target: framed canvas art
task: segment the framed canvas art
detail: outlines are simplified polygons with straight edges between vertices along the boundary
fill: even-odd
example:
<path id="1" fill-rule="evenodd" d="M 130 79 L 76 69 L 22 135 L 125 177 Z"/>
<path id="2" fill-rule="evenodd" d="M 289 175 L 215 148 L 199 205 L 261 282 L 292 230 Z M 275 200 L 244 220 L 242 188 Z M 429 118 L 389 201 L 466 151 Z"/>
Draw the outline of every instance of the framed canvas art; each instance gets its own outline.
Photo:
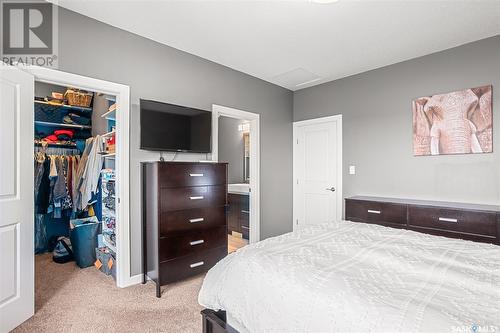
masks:
<path id="1" fill-rule="evenodd" d="M 418 98 L 412 102 L 413 118 L 413 148 L 415 156 L 457 154 L 484 153 L 492 153 L 492 85 L 488 85 L 475 88 Z"/>

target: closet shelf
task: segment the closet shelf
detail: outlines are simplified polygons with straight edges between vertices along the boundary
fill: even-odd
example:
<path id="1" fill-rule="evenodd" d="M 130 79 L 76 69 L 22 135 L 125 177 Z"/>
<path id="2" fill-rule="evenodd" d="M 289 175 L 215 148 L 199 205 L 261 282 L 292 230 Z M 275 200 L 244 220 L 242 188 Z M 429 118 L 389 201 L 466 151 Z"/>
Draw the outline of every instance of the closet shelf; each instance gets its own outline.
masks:
<path id="1" fill-rule="evenodd" d="M 116 120 L 116 109 L 112 109 L 114 110 L 110 110 L 102 114 L 101 117 L 106 119 L 109 120 Z"/>
<path id="2" fill-rule="evenodd" d="M 89 129 L 93 128 L 91 126 L 83 125 L 72 124 L 60 123 L 56 123 L 41 121 L 35 121 L 35 125 L 45 126 L 54 127 L 72 128 L 85 129 Z"/>
<path id="3" fill-rule="evenodd" d="M 63 108 L 63 109 L 79 111 L 90 112 L 92 112 L 93 109 L 89 107 L 84 107 L 67 105 L 63 104 L 57 105 L 59 104 L 54 104 L 44 101 L 34 100 L 35 104 L 37 104 L 44 105 L 44 106 L 56 109 Z"/>
<path id="4" fill-rule="evenodd" d="M 50 147 L 68 148 L 76 148 L 76 144 L 72 143 L 73 144 L 54 143 L 47 143 L 47 146 Z M 35 140 L 34 144 L 37 146 L 43 146 L 42 143 Z"/>
<path id="5" fill-rule="evenodd" d="M 116 153 L 103 153 L 102 156 L 104 158 L 112 158 L 114 159 L 116 155 Z"/>
<path id="6" fill-rule="evenodd" d="M 100 136 L 102 137 L 106 137 L 114 135 L 116 133 L 114 129 L 113 131 L 111 131 Z"/>

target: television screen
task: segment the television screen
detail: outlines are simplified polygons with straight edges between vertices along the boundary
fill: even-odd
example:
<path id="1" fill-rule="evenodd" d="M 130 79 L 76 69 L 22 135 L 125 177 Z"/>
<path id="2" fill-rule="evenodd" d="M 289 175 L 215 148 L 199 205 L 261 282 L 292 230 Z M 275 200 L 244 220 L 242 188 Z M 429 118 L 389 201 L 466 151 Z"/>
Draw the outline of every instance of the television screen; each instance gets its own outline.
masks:
<path id="1" fill-rule="evenodd" d="M 148 150 L 188 152 L 207 153 L 211 152 L 211 143 L 212 119 L 211 112 L 182 106 L 140 99 L 140 145 L 141 149 Z"/>

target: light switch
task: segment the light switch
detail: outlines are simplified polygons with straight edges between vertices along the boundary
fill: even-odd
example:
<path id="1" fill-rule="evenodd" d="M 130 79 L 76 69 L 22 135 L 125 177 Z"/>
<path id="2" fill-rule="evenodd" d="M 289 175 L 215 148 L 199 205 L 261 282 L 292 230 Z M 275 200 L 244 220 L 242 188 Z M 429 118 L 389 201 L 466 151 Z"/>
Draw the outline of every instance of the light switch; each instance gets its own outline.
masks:
<path id="1" fill-rule="evenodd" d="M 349 168 L 349 174 L 351 175 L 355 175 L 356 171 L 356 169 L 354 165 L 350 165 Z"/>

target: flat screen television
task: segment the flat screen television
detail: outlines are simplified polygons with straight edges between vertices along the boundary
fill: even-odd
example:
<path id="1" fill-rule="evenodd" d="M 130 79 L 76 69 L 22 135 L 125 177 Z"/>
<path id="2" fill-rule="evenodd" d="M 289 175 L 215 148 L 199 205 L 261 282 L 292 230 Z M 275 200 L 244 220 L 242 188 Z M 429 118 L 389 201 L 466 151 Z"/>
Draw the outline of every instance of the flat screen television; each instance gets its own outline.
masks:
<path id="1" fill-rule="evenodd" d="M 212 120 L 211 112 L 188 107 L 141 99 L 140 102 L 140 149 L 148 150 L 186 152 L 207 153 L 211 153 L 211 144 Z"/>

